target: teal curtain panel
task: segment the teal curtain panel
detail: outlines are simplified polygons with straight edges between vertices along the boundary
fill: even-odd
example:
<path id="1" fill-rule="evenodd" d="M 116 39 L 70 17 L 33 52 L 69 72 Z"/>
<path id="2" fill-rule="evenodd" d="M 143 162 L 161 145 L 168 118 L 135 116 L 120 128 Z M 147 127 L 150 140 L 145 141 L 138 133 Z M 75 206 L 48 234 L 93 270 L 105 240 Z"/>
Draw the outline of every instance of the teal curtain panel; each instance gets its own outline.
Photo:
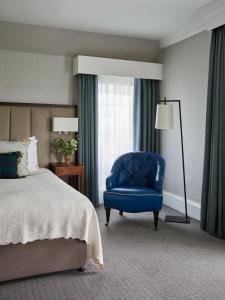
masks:
<path id="1" fill-rule="evenodd" d="M 99 206 L 98 195 L 98 165 L 97 142 L 97 76 L 93 75 L 79 74 L 74 77 L 75 83 L 75 94 L 77 98 L 78 104 L 79 132 L 79 136 L 78 157 L 79 162 L 83 164 L 85 168 L 84 185 L 84 190 L 85 194 L 92 202 L 95 207 Z"/>
<path id="2" fill-rule="evenodd" d="M 159 138 L 159 130 L 155 130 L 155 123 L 157 102 L 159 99 L 159 80 L 141 79 L 135 79 L 134 86 L 134 139 L 134 151 L 146 151 L 155 152 L 159 153 L 159 145 L 160 147 Z"/>
<path id="3" fill-rule="evenodd" d="M 213 30 L 211 43 L 209 69 L 208 92 L 206 122 L 205 150 L 204 163 L 201 207 L 201 228 L 211 234 L 220 237 L 225 237 L 225 26 L 223 26 Z"/>

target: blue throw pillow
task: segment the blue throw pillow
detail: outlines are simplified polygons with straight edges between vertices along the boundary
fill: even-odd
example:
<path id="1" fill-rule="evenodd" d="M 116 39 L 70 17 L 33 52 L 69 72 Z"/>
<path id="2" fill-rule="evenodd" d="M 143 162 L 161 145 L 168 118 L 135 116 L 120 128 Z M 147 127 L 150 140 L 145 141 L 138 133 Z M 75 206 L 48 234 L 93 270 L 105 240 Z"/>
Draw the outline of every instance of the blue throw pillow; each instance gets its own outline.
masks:
<path id="1" fill-rule="evenodd" d="M 0 156 L 0 179 L 9 179 L 16 178 L 18 177 L 17 173 L 18 165 L 18 160 L 21 156 L 21 153 L 19 152 L 12 152 L 10 153 L 1 153 Z"/>

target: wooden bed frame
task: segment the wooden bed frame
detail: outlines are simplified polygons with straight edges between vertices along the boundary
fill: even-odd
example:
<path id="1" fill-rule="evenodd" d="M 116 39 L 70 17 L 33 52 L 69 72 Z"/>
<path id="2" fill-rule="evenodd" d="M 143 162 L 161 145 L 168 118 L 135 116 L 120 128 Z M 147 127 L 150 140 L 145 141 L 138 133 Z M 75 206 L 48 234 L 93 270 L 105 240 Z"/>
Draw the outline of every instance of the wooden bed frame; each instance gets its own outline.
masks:
<path id="1" fill-rule="evenodd" d="M 87 258 L 87 247 L 86 243 L 78 240 L 68 239 L 57 239 L 53 240 L 39 240 L 25 244 L 20 244 L 0 246 L 0 281 L 4 281 L 31 276 L 48 273 L 66 270 L 83 268 Z M 60 117 L 71 117 L 76 116 L 76 106 L 35 104 L 25 103 L 14 103 L 0 102 L 0 140 L 18 140 L 35 135 L 38 140 L 38 154 L 39 166 L 44 167 L 48 167 L 50 162 L 57 161 L 56 157 L 50 151 L 51 142 L 58 134 L 51 132 L 51 118 L 55 116 Z"/>

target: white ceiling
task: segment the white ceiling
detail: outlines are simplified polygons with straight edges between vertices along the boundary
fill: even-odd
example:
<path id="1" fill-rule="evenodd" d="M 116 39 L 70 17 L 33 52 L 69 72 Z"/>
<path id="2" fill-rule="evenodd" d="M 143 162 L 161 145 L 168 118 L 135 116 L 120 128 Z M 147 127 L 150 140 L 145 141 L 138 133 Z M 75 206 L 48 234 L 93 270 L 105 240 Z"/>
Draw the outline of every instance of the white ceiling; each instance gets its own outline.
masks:
<path id="1" fill-rule="evenodd" d="M 189 26 L 195 15 L 195 11 L 202 6 L 211 0 L 110 0 L 16 0 L 0 0 L 0 20 L 29 24 L 71 29 L 94 32 L 144 38 L 161 40 L 185 30 Z"/>

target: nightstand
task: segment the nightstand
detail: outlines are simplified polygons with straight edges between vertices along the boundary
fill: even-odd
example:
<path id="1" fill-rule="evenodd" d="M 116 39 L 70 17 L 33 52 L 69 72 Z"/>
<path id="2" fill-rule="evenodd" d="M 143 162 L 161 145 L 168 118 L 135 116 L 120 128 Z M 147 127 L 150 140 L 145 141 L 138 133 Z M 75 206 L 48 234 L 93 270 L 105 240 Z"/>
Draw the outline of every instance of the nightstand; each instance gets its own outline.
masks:
<path id="1" fill-rule="evenodd" d="M 80 181 L 79 179 L 80 184 L 79 186 L 79 190 L 82 194 L 84 191 L 84 166 L 79 164 L 77 165 L 73 163 L 65 164 L 67 163 L 63 163 L 57 162 L 59 163 L 50 163 L 50 168 L 53 172 L 56 175 L 60 177 L 61 176 L 68 176 L 72 179 L 71 182 L 73 184 L 71 184 L 75 189 L 76 176 L 79 176 Z"/>

